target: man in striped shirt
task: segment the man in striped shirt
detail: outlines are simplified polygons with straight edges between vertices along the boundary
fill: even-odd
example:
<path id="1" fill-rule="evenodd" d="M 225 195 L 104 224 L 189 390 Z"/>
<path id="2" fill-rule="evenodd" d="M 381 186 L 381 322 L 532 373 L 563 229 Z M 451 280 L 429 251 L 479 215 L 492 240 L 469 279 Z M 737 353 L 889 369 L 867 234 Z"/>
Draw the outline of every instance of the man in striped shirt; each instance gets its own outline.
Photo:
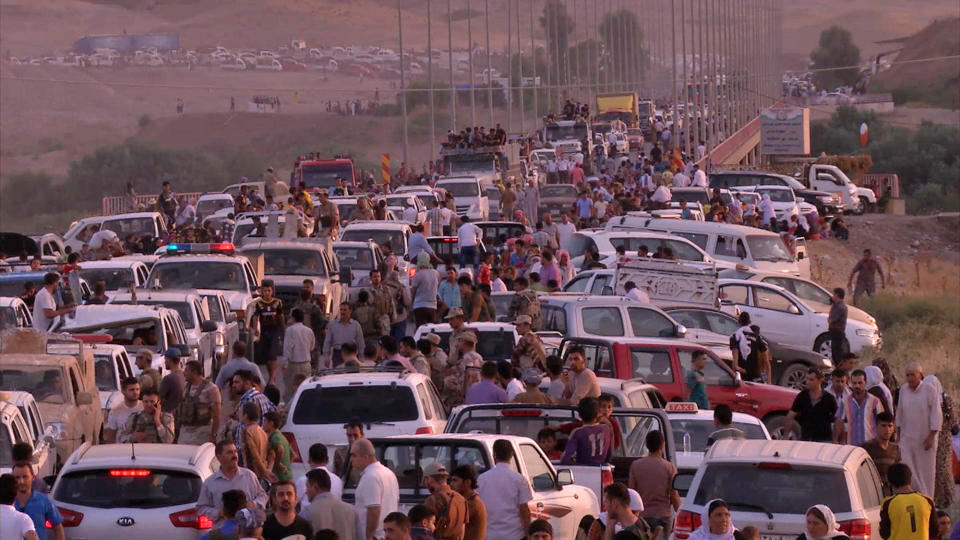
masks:
<path id="1" fill-rule="evenodd" d="M 451 233 L 451 222 L 454 214 L 452 210 L 441 205 L 439 201 L 434 200 L 432 203 L 432 208 L 428 210 L 426 219 L 430 225 L 430 236 L 449 236 Z"/>
<path id="2" fill-rule="evenodd" d="M 834 434 L 834 442 L 853 445 L 860 445 L 876 437 L 877 427 L 876 415 L 884 411 L 884 407 L 878 398 L 867 392 L 866 387 L 866 375 L 863 370 L 857 369 L 852 372 L 849 384 L 851 391 L 839 400 L 836 416 Z"/>

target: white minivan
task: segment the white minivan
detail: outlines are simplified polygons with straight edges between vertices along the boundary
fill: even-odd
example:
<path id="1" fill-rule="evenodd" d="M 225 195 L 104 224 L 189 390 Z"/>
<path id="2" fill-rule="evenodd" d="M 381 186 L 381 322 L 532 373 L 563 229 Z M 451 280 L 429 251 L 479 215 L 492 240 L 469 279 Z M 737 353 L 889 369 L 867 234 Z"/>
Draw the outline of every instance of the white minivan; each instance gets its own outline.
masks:
<path id="1" fill-rule="evenodd" d="M 443 189 L 453 195 L 456 208 L 456 214 L 460 217 L 468 217 L 473 221 L 484 221 L 489 219 L 489 200 L 478 178 L 473 176 L 463 177 L 445 177 L 438 180 L 435 187 Z"/>
<path id="2" fill-rule="evenodd" d="M 792 254 L 777 234 L 761 229 L 739 225 L 688 220 L 658 219 L 629 216 L 622 216 L 610 219 L 605 227 L 609 230 L 633 230 L 642 229 L 673 234 L 686 238 L 717 259 L 767 272 L 779 272 L 809 278 L 809 261 L 806 257 L 805 243 L 797 242 L 797 255 Z"/>

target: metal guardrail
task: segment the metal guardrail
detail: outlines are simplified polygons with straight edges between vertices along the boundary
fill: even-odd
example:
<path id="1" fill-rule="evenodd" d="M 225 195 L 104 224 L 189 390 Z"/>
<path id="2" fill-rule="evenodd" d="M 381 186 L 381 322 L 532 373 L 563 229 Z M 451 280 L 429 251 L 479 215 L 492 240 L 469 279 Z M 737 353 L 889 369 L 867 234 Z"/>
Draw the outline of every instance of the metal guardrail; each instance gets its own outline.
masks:
<path id="1" fill-rule="evenodd" d="M 151 195 L 137 195 L 135 199 L 136 208 L 130 209 L 125 207 L 126 196 L 110 196 L 102 198 L 101 215 L 112 215 L 129 212 L 136 212 L 141 206 L 148 209 L 152 208 L 159 194 L 153 194 Z M 184 196 L 190 199 L 196 199 L 205 192 L 189 192 L 187 193 L 176 193 L 176 197 Z"/>

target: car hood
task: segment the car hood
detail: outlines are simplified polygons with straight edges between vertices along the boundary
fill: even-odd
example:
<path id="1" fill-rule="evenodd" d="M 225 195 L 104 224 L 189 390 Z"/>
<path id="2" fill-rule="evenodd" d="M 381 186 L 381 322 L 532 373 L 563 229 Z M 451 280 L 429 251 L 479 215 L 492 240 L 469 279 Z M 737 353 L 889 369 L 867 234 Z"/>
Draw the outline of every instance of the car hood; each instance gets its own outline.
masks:
<path id="1" fill-rule="evenodd" d="M 848 304 L 848 319 L 857 321 L 875 328 L 878 326 L 876 320 L 871 315 L 856 307 Z M 810 301 L 806 301 L 807 305 L 815 312 L 824 314 L 828 314 L 830 310 L 830 305 Z"/>
<path id="2" fill-rule="evenodd" d="M 71 414 L 76 407 L 69 404 L 53 404 L 37 401 L 37 405 L 45 424 L 56 422 L 69 424 L 71 419 Z"/>

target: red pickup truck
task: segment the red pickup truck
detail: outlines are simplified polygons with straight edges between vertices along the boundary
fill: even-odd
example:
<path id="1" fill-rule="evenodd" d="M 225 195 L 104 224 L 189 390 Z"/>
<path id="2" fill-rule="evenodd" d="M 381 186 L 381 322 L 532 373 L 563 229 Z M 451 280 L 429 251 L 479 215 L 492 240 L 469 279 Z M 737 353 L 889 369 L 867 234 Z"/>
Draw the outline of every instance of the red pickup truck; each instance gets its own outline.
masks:
<path id="1" fill-rule="evenodd" d="M 593 370 L 597 376 L 624 379 L 640 378 L 659 389 L 667 401 L 685 401 L 688 393 L 683 376 L 690 368 L 693 351 L 705 351 L 710 358 L 704 370 L 710 404 L 727 404 L 736 412 L 746 413 L 761 419 L 774 438 L 782 438 L 782 425 L 798 391 L 780 386 L 742 381 L 739 375 L 724 361 L 702 346 L 682 339 L 609 337 L 605 338 L 566 338 L 561 345 L 561 355 L 565 362 L 572 346 L 584 348 L 587 367 Z M 799 438 L 799 431 L 794 427 L 794 436 Z"/>

